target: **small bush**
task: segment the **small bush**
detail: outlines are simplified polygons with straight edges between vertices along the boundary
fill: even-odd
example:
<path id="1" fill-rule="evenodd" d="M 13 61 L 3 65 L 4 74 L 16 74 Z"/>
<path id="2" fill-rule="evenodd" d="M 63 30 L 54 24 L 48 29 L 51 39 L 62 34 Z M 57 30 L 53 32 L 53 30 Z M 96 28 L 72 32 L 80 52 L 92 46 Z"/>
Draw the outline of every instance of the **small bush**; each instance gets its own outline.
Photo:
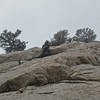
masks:
<path id="1" fill-rule="evenodd" d="M 67 38 L 67 37 L 69 34 L 68 35 L 68 30 L 62 30 L 60 31 L 55 34 L 54 35 L 53 39 L 51 39 L 51 45 L 54 46 L 60 45 L 66 42 Z"/>
<path id="2" fill-rule="evenodd" d="M 75 37 L 74 35 L 73 40 L 77 41 L 86 42 L 86 43 L 91 42 L 95 40 L 97 36 L 94 31 L 95 30 L 93 30 L 89 28 L 85 28 L 81 29 L 78 29 L 76 32 Z"/>

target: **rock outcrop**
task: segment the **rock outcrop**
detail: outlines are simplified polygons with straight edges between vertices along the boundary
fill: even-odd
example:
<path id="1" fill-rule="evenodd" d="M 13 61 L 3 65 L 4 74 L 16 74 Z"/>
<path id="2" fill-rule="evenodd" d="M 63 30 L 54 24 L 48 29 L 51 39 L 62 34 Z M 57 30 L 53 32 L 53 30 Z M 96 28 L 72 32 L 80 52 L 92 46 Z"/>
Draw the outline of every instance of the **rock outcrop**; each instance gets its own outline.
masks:
<path id="1" fill-rule="evenodd" d="M 9 53 L 11 54 L 0 55 L 0 91 L 1 95 L 5 92 L 17 91 L 24 88 L 25 88 L 26 93 L 28 91 L 27 88 L 31 86 L 32 87 L 33 86 L 37 89 L 41 88 L 40 87 L 45 89 L 47 85 L 47 88 L 51 83 L 52 90 L 47 92 L 41 92 L 39 91 L 38 95 L 49 94 L 54 94 L 58 95 L 56 91 L 60 91 L 56 89 L 53 88 L 57 87 L 57 85 L 60 90 L 62 85 L 62 89 L 65 87 L 71 87 L 70 93 L 71 91 L 72 93 L 72 95 L 68 93 L 70 89 L 66 88 L 66 93 L 64 89 L 61 94 L 65 93 L 68 97 L 65 96 L 63 99 L 59 98 L 55 99 L 55 96 L 48 100 L 66 100 L 65 97 L 69 100 L 93 100 L 93 98 L 90 98 L 82 91 L 82 95 L 80 92 L 80 95 L 77 93 L 81 91 L 82 90 L 78 90 L 85 87 L 84 91 L 85 92 L 89 91 L 86 87 L 89 87 L 88 89 L 93 89 L 92 88 L 92 86 L 95 87 L 95 84 L 98 84 L 98 87 L 100 87 L 100 42 L 82 43 L 72 42 L 74 43 L 65 44 L 55 47 L 51 47 L 51 53 L 49 56 L 42 58 L 37 58 L 40 54 L 41 53 L 41 49 L 39 48 L 33 48 L 25 51 L 17 52 Z M 76 94 L 74 93 L 76 87 L 77 92 L 76 92 L 78 96 L 83 96 L 84 97 L 75 98 Z M 97 99 L 95 96 L 95 100 L 99 100 L 99 95 L 95 94 L 97 95 Z M 19 60 L 23 61 L 22 62 L 22 64 L 19 64 Z M 32 92 L 35 90 L 34 89 L 30 91 Z M 95 91 L 93 93 L 98 90 L 95 89 Z M 38 100 L 42 100 L 41 98 Z M 92 85 L 88 85 L 91 84 L 93 84 Z M 89 86 L 91 86 L 91 88 L 90 88 Z M 86 95 L 86 99 L 85 96 L 85 94 Z M 11 99 L 12 98 L 8 99 L 11 100 Z M 17 100 L 19 99 L 14 99 Z M 32 100 L 34 99 L 29 99 Z"/>

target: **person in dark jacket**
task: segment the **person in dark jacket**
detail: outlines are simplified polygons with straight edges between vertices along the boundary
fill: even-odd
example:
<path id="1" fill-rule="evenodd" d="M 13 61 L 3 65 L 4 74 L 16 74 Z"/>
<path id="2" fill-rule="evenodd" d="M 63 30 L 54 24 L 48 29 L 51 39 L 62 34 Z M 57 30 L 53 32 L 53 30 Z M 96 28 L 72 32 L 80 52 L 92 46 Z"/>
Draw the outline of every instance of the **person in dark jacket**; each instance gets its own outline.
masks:
<path id="1" fill-rule="evenodd" d="M 50 44 L 48 40 L 46 40 L 42 47 L 42 52 L 40 56 L 40 57 L 44 57 L 48 55 L 49 55 L 50 51 L 49 47 L 50 49 Z"/>

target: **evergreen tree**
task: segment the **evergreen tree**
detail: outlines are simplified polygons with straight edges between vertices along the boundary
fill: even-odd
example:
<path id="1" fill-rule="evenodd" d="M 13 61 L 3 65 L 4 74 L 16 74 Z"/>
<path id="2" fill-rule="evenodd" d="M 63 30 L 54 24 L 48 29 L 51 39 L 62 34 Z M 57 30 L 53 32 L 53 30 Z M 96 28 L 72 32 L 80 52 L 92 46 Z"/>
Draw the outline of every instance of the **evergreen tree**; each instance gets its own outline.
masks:
<path id="1" fill-rule="evenodd" d="M 21 30 L 17 29 L 17 31 L 15 33 L 9 32 L 6 30 L 3 31 L 0 36 L 0 47 L 4 49 L 6 53 L 9 53 L 13 51 L 21 51 L 25 49 L 26 47 L 27 42 L 23 41 L 22 41 L 19 39 L 16 38 L 21 34 Z"/>

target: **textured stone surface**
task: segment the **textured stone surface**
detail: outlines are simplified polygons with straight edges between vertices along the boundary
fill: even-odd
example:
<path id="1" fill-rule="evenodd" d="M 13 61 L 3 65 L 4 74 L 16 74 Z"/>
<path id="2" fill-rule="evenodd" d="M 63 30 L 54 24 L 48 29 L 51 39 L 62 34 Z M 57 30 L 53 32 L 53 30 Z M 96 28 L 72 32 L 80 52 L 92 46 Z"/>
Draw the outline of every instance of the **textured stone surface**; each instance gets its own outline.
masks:
<path id="1" fill-rule="evenodd" d="M 76 43 L 72 42 L 74 43 L 65 44 L 55 47 L 51 47 L 51 56 L 49 56 L 42 58 L 37 58 L 40 54 L 42 49 L 38 48 L 34 48 L 24 51 L 18 52 L 14 52 L 10 54 L 4 55 L 0 55 L 0 100 L 14 100 L 12 99 L 19 100 L 47 100 L 75 100 L 99 100 L 100 96 L 99 97 L 100 91 L 100 43 L 95 42 L 91 43 Z M 21 65 L 19 65 L 18 60 L 19 60 L 23 61 Z M 16 92 L 11 92 L 11 91 L 15 91 Z M 4 92 L 8 92 L 9 93 L 4 93 Z M 22 94 L 19 93 L 23 92 L 22 93 Z"/>

